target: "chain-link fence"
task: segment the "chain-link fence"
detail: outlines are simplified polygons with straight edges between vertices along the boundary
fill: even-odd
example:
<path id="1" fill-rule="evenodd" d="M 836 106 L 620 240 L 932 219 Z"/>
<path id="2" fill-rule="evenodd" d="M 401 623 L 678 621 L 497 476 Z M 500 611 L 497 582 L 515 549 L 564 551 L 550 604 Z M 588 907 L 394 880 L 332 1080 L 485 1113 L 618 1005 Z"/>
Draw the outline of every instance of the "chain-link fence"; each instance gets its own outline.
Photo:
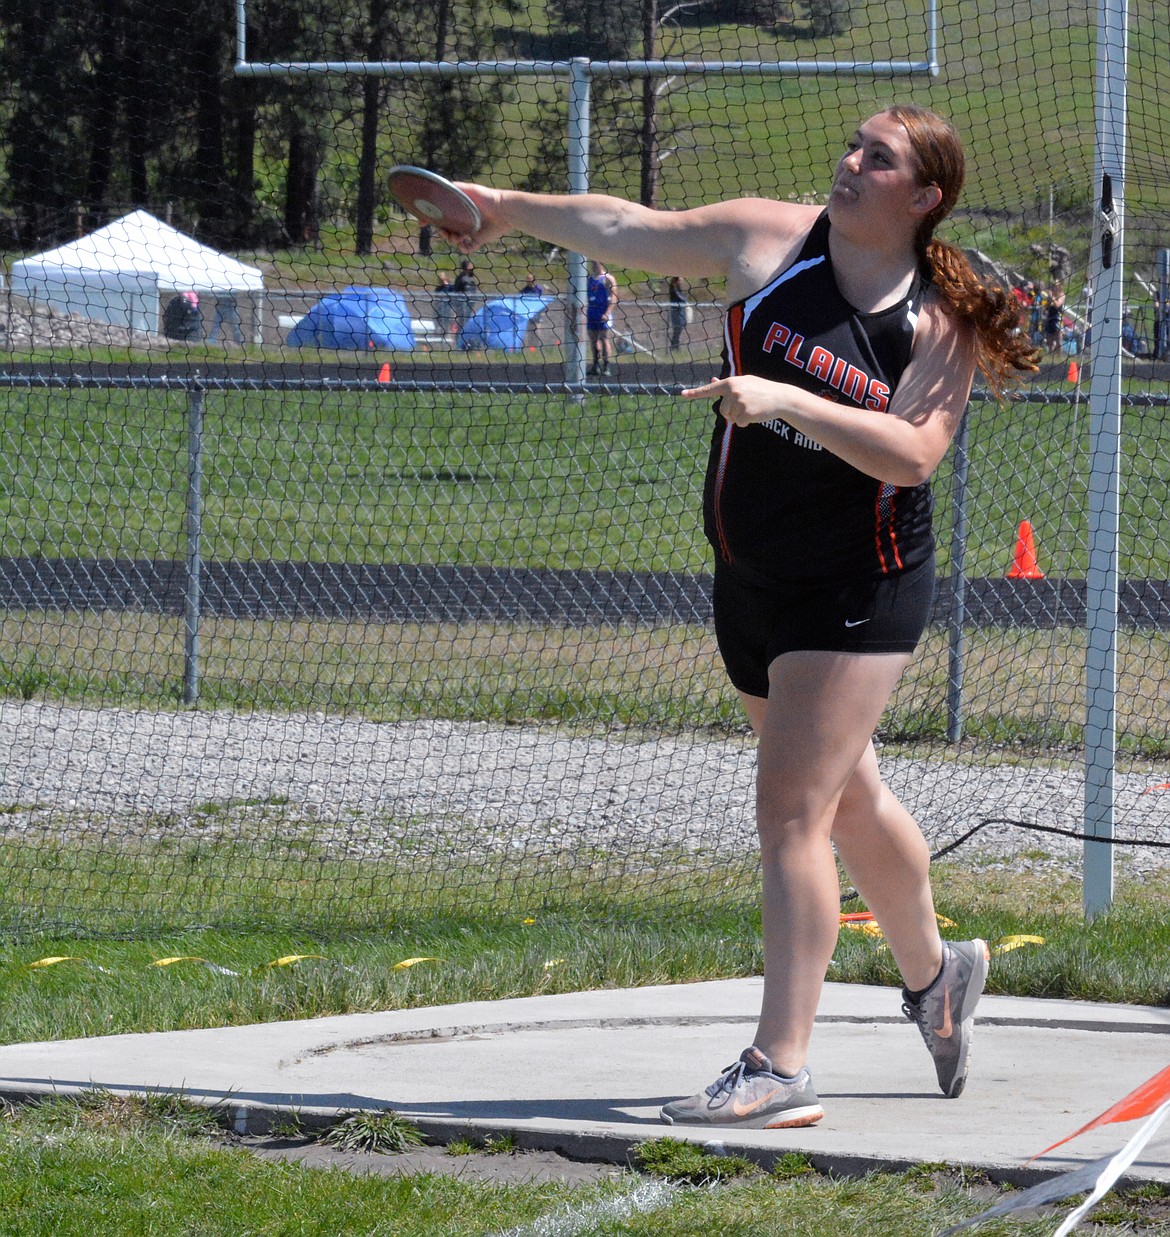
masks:
<path id="1" fill-rule="evenodd" d="M 172 69 L 167 134 L 193 125 L 191 142 L 129 125 L 149 84 L 108 75 L 110 162 L 102 183 L 98 113 L 78 110 L 87 160 L 47 126 L 37 179 L 22 144 L 28 109 L 13 97 L 0 110 L 9 145 L 5 204 L 14 245 L 5 294 L 0 477 L 0 718 L 4 747 L 0 925 L 10 932 L 66 923 L 101 932 L 253 918 L 371 922 L 472 897 L 512 910 L 565 895 L 620 906 L 754 894 L 753 748 L 714 649 L 699 506 L 712 412 L 676 397 L 719 365 L 722 288 L 698 282 L 673 301 L 663 277 L 619 270 L 614 373 L 602 382 L 572 382 L 579 333 L 571 256 L 513 237 L 474 257 L 473 269 L 387 204 L 378 176 L 393 161 L 535 188 L 567 187 L 570 101 L 557 75 L 302 73 L 262 79 L 233 73 L 232 29 L 218 10 L 183 14 L 216 32 L 202 60 L 159 38 L 149 75 Z M 591 186 L 672 210 L 743 193 L 811 200 L 856 120 L 897 97 L 947 112 L 967 139 L 971 175 L 950 235 L 1018 295 L 1043 359 L 1039 374 L 1005 406 L 977 394 L 958 444 L 935 478 L 940 581 L 932 626 L 880 729 L 882 769 L 937 848 L 992 862 L 1076 861 L 1083 821 L 1093 442 L 1092 241 L 1095 194 L 1091 27 L 1076 8 L 861 5 L 829 19 L 810 6 L 675 8 L 655 17 L 653 41 L 584 5 L 507 15 L 491 27 L 475 5 L 419 9 L 337 4 L 247 11 L 248 49 L 258 59 L 459 61 L 587 54 L 664 60 L 648 77 L 595 74 L 587 165 Z M 1117 756 L 1109 763 L 1119 860 L 1129 872 L 1160 864 L 1170 832 L 1166 664 L 1168 569 L 1164 234 L 1157 20 L 1130 31 L 1125 354 L 1114 396 L 1121 406 Z M 919 59 L 936 21 L 939 74 L 868 75 L 829 66 Z M 36 44 L 35 29 L 6 18 L 5 59 Z M 67 38 L 11 78 L 54 74 Z M 688 74 L 677 58 L 739 63 L 725 74 Z M 741 65 L 799 60 L 804 73 L 748 74 Z"/>

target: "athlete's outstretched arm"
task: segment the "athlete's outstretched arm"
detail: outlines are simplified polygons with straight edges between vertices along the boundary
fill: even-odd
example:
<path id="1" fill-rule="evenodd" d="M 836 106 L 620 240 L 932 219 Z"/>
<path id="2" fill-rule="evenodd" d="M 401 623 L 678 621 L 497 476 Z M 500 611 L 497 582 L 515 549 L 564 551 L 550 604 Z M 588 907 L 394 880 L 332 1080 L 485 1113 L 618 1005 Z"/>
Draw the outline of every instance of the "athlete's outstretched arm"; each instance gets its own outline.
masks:
<path id="1" fill-rule="evenodd" d="M 975 364 L 974 332 L 947 315 L 933 297 L 923 307 L 913 354 L 885 413 L 845 406 L 789 384 L 749 375 L 729 377 L 681 393 L 687 398 L 719 398 L 722 417 L 741 426 L 780 418 L 867 475 L 900 486 L 914 486 L 928 479 L 944 456 L 967 405 Z"/>
<path id="2" fill-rule="evenodd" d="M 564 195 L 536 194 L 461 183 L 481 212 L 484 224 L 473 237 L 446 236 L 468 253 L 511 232 L 520 232 L 612 265 L 692 278 L 727 277 L 730 294 L 746 278 L 749 290 L 760 285 L 755 281 L 766 277 L 809 227 L 818 208 L 762 199 L 742 199 L 677 211 L 657 210 L 604 194 Z"/>

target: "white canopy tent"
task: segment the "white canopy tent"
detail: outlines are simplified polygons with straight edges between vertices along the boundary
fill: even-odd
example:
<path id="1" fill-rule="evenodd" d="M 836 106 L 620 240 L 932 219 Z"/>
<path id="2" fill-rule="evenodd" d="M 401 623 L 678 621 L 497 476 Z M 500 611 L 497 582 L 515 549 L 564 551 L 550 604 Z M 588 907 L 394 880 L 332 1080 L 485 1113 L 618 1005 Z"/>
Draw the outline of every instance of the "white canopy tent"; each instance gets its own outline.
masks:
<path id="1" fill-rule="evenodd" d="M 158 332 L 161 301 L 177 293 L 192 292 L 225 298 L 245 292 L 252 305 L 249 316 L 255 329 L 259 324 L 259 304 L 264 287 L 262 272 L 199 242 L 140 209 L 76 241 L 13 263 L 9 291 L 58 313 L 66 313 L 137 330 Z"/>

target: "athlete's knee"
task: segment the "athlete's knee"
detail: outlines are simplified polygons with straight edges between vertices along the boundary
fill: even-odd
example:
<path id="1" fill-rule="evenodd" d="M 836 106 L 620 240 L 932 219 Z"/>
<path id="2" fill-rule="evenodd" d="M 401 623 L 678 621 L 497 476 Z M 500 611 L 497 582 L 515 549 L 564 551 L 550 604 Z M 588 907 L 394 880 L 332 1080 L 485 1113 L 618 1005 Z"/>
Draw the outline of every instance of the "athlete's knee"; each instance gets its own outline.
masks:
<path id="1" fill-rule="evenodd" d="M 761 776 L 756 784 L 756 822 L 761 846 L 783 845 L 815 838 L 828 838 L 837 807 L 838 795 L 815 782 L 796 777 Z"/>

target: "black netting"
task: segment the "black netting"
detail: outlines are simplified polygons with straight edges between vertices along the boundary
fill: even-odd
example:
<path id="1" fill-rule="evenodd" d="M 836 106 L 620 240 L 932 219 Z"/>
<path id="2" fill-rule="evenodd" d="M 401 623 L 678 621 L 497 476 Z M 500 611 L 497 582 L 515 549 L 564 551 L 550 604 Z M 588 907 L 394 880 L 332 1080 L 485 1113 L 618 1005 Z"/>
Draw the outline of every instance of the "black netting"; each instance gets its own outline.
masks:
<path id="1" fill-rule="evenodd" d="M 394 205 L 384 181 L 391 164 L 420 164 L 456 178 L 556 192 L 582 184 L 671 211 L 743 194 L 820 201 L 844 139 L 861 119 L 891 101 L 922 102 L 953 118 L 968 147 L 968 187 L 944 235 L 1027 302 L 1025 325 L 1043 351 L 1040 372 L 1003 406 L 977 391 L 960 442 L 937 474 L 939 577 L 933 624 L 880 729 L 882 768 L 937 848 L 998 855 L 1079 855 L 1086 761 L 1086 667 L 1094 592 L 1091 481 L 1101 410 L 1120 402 L 1122 427 L 1114 806 L 1119 862 L 1141 871 L 1164 860 L 1170 776 L 1166 669 L 1170 595 L 1166 514 L 1170 334 L 1161 313 L 1170 274 L 1159 57 L 1166 7 L 1142 8 L 1129 31 L 1127 157 L 1123 184 L 1121 371 L 1090 339 L 1101 122 L 1094 92 L 1099 16 L 1084 5 L 802 1 L 497 4 L 460 0 L 154 5 L 118 0 L 97 7 L 0 5 L 3 232 L 8 252 L 0 356 L 0 681 L 2 930 L 69 924 L 94 932 L 243 920 L 368 922 L 472 899 L 505 909 L 570 895 L 613 907 L 755 895 L 751 743 L 710 632 L 709 555 L 698 518 L 711 412 L 675 394 L 718 371 L 723 287 L 694 280 L 673 300 L 664 276 L 619 269 L 612 373 L 582 381 L 568 254 L 518 235 L 489 246 L 462 272 L 461 255 Z"/>

